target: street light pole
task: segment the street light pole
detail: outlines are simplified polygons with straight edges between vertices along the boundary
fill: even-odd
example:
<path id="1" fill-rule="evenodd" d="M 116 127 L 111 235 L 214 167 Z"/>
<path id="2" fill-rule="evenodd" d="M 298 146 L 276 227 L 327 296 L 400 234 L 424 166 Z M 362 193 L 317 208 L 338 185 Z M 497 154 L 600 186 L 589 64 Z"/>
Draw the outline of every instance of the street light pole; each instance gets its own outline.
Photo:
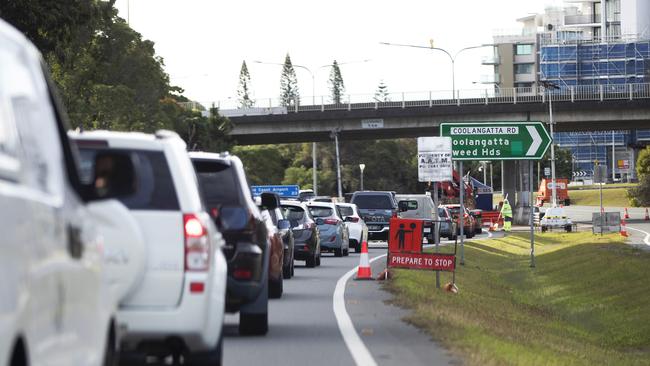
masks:
<path id="1" fill-rule="evenodd" d="M 363 191 L 364 189 L 363 179 L 364 175 L 365 164 L 361 163 L 360 165 L 359 163 L 360 171 L 360 190 Z"/>
<path id="2" fill-rule="evenodd" d="M 554 140 L 551 143 L 551 175 L 552 193 L 552 197 L 551 204 L 553 208 L 557 206 L 556 178 Z M 539 82 L 544 86 L 545 92 L 549 91 L 549 117 L 550 133 L 552 141 L 554 138 L 553 126 L 554 126 L 553 114 L 552 103 L 552 93 L 550 93 L 550 89 L 560 89 L 556 84 L 546 81 Z"/>
<path id="3" fill-rule="evenodd" d="M 441 48 L 430 46 L 429 47 L 423 46 L 412 45 L 404 44 L 396 44 L 385 42 L 379 42 L 383 45 L 405 47 L 418 48 L 434 50 L 440 51 L 446 54 L 449 58 L 451 62 L 452 70 L 452 87 L 453 99 L 456 100 L 455 75 L 455 63 L 456 59 L 460 53 L 467 50 L 480 48 L 484 47 L 493 46 L 493 44 L 486 44 L 474 46 L 465 47 L 456 52 L 453 56 L 446 50 Z"/>
<path id="4" fill-rule="evenodd" d="M 338 128 L 333 130 L 332 129 L 331 136 L 334 138 L 335 142 L 336 161 L 337 169 L 337 177 L 338 193 L 338 197 L 342 199 L 342 187 L 341 180 L 340 159 L 339 150 L 338 135 L 340 131 Z"/>

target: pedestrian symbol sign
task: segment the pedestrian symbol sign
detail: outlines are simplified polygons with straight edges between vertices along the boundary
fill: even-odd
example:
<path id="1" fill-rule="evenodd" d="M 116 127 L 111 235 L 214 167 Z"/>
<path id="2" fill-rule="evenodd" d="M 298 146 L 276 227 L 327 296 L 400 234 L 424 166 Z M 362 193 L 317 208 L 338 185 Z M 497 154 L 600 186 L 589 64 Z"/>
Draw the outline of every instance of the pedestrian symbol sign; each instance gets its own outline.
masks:
<path id="1" fill-rule="evenodd" d="M 419 253 L 422 251 L 423 233 L 423 220 L 414 219 L 392 218 L 390 219 L 389 242 L 389 252 L 415 252 Z"/>

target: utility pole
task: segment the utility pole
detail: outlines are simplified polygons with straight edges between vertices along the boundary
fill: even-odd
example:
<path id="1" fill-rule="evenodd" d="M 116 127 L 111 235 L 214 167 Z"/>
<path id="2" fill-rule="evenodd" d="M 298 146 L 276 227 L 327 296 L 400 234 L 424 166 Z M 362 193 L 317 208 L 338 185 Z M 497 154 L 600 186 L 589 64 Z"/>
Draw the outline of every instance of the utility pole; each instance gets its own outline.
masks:
<path id="1" fill-rule="evenodd" d="M 539 82 L 543 85 L 545 92 L 549 91 L 549 117 L 550 133 L 552 141 L 551 144 L 551 173 L 552 195 L 551 206 L 553 207 L 557 206 L 556 178 L 555 160 L 554 141 L 554 134 L 553 130 L 554 122 L 553 118 L 552 99 L 552 94 L 550 90 L 555 90 L 560 89 L 556 84 L 546 81 Z"/>

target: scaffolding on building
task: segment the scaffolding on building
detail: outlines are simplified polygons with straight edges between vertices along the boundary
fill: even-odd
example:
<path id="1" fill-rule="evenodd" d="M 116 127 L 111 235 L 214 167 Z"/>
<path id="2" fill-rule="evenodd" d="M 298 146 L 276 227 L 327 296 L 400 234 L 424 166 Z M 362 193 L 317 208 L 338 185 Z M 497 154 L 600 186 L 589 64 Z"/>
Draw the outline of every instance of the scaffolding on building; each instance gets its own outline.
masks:
<path id="1" fill-rule="evenodd" d="M 594 39 L 582 39 L 578 33 L 565 31 L 552 33 L 543 33 L 538 36 L 539 48 L 539 80 L 555 82 L 561 87 L 566 87 L 580 85 L 607 85 L 614 88 L 618 85 L 637 83 L 642 83 L 650 81 L 650 39 L 638 39 L 633 41 L 619 37 L 613 37 Z"/>

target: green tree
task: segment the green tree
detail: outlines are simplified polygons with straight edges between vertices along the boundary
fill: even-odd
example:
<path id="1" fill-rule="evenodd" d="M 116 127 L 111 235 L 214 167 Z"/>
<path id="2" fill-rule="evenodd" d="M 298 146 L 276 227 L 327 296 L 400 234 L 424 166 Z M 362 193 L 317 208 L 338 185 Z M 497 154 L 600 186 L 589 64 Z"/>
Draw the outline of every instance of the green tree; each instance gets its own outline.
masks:
<path id="1" fill-rule="evenodd" d="M 239 103 L 239 108 L 248 108 L 253 107 L 254 101 L 250 97 L 250 90 L 251 78 L 245 61 L 243 61 L 240 72 L 239 81 L 237 92 Z"/>
<path id="2" fill-rule="evenodd" d="M 643 176 L 650 175 L 650 146 L 647 146 L 646 148 L 639 151 L 635 168 L 636 170 L 637 176 L 640 180 Z"/>
<path id="3" fill-rule="evenodd" d="M 378 102 L 389 102 L 390 100 L 388 89 L 385 83 L 384 84 L 384 80 L 380 80 L 380 82 L 378 86 L 374 96 L 374 100 Z"/>
<path id="4" fill-rule="evenodd" d="M 293 103 L 299 103 L 300 97 L 295 70 L 292 64 L 289 54 L 287 53 L 283 67 L 280 82 L 281 93 L 280 96 L 280 105 L 285 106 L 290 106 L 295 104 Z"/>
<path id="5" fill-rule="evenodd" d="M 339 66 L 336 60 L 334 60 L 332 65 L 330 74 L 328 82 L 331 94 L 332 102 L 335 104 L 341 104 L 341 96 L 344 94 L 345 90 L 344 82 L 341 73 Z"/>
<path id="6" fill-rule="evenodd" d="M 639 182 L 635 188 L 628 189 L 627 195 L 633 206 L 639 207 L 640 206 L 650 206 L 650 146 L 649 146 L 639 152 L 635 168 Z"/>
<path id="7" fill-rule="evenodd" d="M 556 178 L 565 178 L 571 180 L 572 178 L 572 174 L 573 158 L 570 150 L 561 148 L 557 145 L 555 145 L 555 166 Z M 551 153 L 549 148 L 546 153 L 542 159 L 542 167 L 551 167 L 550 157 Z"/>

